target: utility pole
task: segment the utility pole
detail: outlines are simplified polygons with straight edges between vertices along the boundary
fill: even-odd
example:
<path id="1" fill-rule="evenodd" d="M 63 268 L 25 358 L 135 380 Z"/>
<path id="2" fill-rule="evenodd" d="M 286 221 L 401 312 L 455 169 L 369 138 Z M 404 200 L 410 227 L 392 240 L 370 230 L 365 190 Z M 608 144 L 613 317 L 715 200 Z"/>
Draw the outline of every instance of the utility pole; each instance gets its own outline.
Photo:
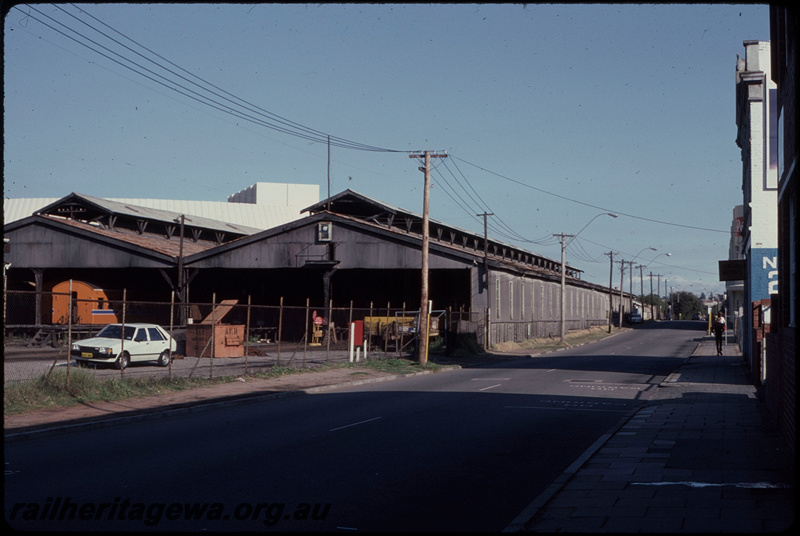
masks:
<path id="1" fill-rule="evenodd" d="M 326 207 L 329 212 L 331 207 L 330 204 L 331 193 L 330 182 L 331 153 L 330 135 L 328 135 L 327 140 L 327 201 L 327 205 Z"/>
<path id="2" fill-rule="evenodd" d="M 424 183 L 422 245 L 422 258 L 421 289 L 419 326 L 418 362 L 422 365 L 427 364 L 428 339 L 430 322 L 429 317 L 430 313 L 429 306 L 429 210 L 430 175 L 430 158 L 447 158 L 447 153 L 440 154 L 424 151 L 424 167 L 417 168 L 424 173 Z M 421 154 L 411 153 L 409 158 L 419 158 Z"/>
<path id="3" fill-rule="evenodd" d="M 629 261 L 620 260 L 620 292 L 619 319 L 619 328 L 622 328 L 623 315 L 624 311 L 623 302 L 623 288 L 625 264 Z"/>
<path id="4" fill-rule="evenodd" d="M 483 213 L 481 214 L 477 214 L 477 216 L 482 216 L 484 223 L 484 274 L 483 281 L 484 287 L 487 291 L 487 304 L 491 306 L 491 302 L 488 295 L 489 286 L 488 269 L 488 228 L 487 217 L 495 215 L 492 213 Z"/>
<path id="5" fill-rule="evenodd" d="M 561 276 L 560 309 L 560 340 L 563 344 L 565 341 L 565 277 L 566 272 L 565 259 L 565 238 L 574 236 L 575 235 L 560 233 L 552 235 L 560 238 L 561 246 Z"/>
<path id="6" fill-rule="evenodd" d="M 652 270 L 649 275 L 650 283 L 650 298 L 651 320 L 655 320 L 653 304 L 654 299 L 653 296 L 653 277 Z"/>
<path id="7" fill-rule="evenodd" d="M 608 327 L 608 333 L 610 334 L 612 330 L 613 316 L 613 281 L 612 283 L 613 275 L 613 262 L 614 253 L 615 252 L 611 251 L 605 254 L 610 256 L 610 261 L 609 289 L 609 304 Z"/>
<path id="8" fill-rule="evenodd" d="M 640 271 L 640 293 L 641 311 L 642 317 L 644 320 L 644 305 L 643 284 L 643 278 L 642 271 L 644 267 L 643 265 L 639 265 L 638 267 Z"/>
<path id="9" fill-rule="evenodd" d="M 172 220 L 180 224 L 179 237 L 178 273 L 177 284 L 179 303 L 179 324 L 185 325 L 187 316 L 186 306 L 185 308 L 186 300 L 184 285 L 183 251 L 184 239 L 185 215 L 181 214 L 179 219 Z"/>
<path id="10" fill-rule="evenodd" d="M 634 262 L 633 260 L 631 261 L 627 261 L 630 267 L 629 274 L 629 294 L 631 297 L 631 305 L 630 310 L 632 313 L 633 309 L 633 306 L 634 302 L 632 290 Z"/>
<path id="11" fill-rule="evenodd" d="M 658 314 L 658 318 L 660 321 L 662 317 L 661 304 L 661 290 L 660 279 L 662 276 L 662 274 L 656 274 L 657 278 L 657 282 Z"/>

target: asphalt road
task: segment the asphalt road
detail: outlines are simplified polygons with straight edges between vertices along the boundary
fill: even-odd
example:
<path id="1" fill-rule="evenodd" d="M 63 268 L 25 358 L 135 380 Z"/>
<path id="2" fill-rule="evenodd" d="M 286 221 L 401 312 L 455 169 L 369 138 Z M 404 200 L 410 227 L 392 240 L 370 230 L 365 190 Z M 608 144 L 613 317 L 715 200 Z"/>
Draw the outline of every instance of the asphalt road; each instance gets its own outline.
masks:
<path id="1" fill-rule="evenodd" d="M 11 527 L 25 530 L 284 531 L 501 531 L 600 436 L 653 395 L 657 385 L 690 356 L 701 333 L 694 323 L 672 322 L 639 328 L 583 347 L 491 366 L 422 376 L 147 421 L 53 437 L 5 444 L 5 517 Z"/>

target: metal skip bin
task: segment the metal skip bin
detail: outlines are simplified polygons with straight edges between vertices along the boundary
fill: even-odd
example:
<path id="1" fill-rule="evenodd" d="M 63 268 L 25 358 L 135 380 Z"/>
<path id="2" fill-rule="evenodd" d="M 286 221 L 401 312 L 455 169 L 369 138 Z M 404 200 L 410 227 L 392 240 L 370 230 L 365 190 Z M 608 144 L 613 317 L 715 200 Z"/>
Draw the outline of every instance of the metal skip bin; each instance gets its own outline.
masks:
<path id="1" fill-rule="evenodd" d="M 245 326 L 237 324 L 222 324 L 221 320 L 238 302 L 238 300 L 224 300 L 214 308 L 213 312 L 198 324 L 186 324 L 186 351 L 187 355 L 199 357 L 244 357 L 244 349 Z M 212 334 L 213 332 L 213 349 L 211 344 Z"/>

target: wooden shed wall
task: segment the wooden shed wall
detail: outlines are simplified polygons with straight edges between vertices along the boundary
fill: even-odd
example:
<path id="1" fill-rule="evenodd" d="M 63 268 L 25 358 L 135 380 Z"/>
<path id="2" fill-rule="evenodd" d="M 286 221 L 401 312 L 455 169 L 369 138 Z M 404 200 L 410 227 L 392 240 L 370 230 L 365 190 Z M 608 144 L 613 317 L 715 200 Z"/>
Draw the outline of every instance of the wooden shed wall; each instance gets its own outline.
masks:
<path id="1" fill-rule="evenodd" d="M 166 259 L 159 259 L 154 255 L 147 255 L 145 251 L 138 251 L 133 248 L 126 248 L 110 240 L 104 241 L 81 234 L 68 232 L 49 226 L 35 224 L 22 227 L 5 233 L 5 237 L 9 238 L 10 252 L 6 257 L 6 262 L 11 262 L 12 266 L 46 268 L 154 268 L 175 266 L 173 261 Z"/>

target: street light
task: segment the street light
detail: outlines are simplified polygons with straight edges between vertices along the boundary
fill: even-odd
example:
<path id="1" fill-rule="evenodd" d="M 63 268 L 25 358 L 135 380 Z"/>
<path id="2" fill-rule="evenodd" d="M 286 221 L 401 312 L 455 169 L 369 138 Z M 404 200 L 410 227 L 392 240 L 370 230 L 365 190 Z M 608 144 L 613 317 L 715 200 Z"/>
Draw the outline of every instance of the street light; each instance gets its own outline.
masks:
<path id="1" fill-rule="evenodd" d="M 650 291 L 651 289 L 650 297 L 651 305 L 650 309 L 651 313 L 651 320 L 655 320 L 653 308 L 653 299 L 652 276 L 652 271 L 650 274 Z M 661 253 L 657 255 L 649 262 L 644 266 L 644 269 L 647 269 L 658 257 L 663 256 L 671 256 L 671 253 Z M 640 288 L 643 284 L 643 279 L 641 267 L 640 268 Z M 660 316 L 660 304 L 659 306 L 659 318 Z M 658 291 L 660 292 L 660 281 Z M 643 289 L 642 291 L 642 302 L 643 300 Z M 660 296 L 659 298 L 658 298 L 660 303 Z"/>
<path id="2" fill-rule="evenodd" d="M 629 294 L 631 297 L 631 314 L 633 311 L 633 307 L 634 303 L 633 296 L 633 286 L 632 288 L 633 280 L 633 272 L 634 266 L 633 264 L 636 259 L 642 253 L 646 250 L 658 251 L 657 249 L 652 247 L 645 247 L 637 253 L 631 261 L 627 261 L 630 263 L 629 289 Z"/>
<path id="3" fill-rule="evenodd" d="M 566 247 L 590 224 L 597 218 L 601 216 L 606 215 L 615 218 L 619 216 L 614 213 L 601 213 L 596 215 L 574 235 L 570 235 L 562 233 L 552 235 L 560 237 L 561 243 L 561 281 L 560 304 L 560 341 L 565 343 L 565 310 L 564 306 L 565 298 L 565 277 L 566 273 L 565 256 Z M 565 242 L 565 237 L 570 237 L 569 242 Z"/>
<path id="4" fill-rule="evenodd" d="M 643 282 L 643 269 L 647 269 L 654 260 L 660 256 L 671 256 L 671 253 L 661 253 L 655 257 L 649 262 L 645 265 L 639 265 L 640 273 L 640 299 L 642 303 L 642 307 L 644 307 Z M 651 271 L 650 278 L 650 291 L 651 289 L 650 299 L 651 303 L 650 304 L 651 320 L 655 319 L 654 318 L 653 313 L 653 302 L 652 275 Z"/>

